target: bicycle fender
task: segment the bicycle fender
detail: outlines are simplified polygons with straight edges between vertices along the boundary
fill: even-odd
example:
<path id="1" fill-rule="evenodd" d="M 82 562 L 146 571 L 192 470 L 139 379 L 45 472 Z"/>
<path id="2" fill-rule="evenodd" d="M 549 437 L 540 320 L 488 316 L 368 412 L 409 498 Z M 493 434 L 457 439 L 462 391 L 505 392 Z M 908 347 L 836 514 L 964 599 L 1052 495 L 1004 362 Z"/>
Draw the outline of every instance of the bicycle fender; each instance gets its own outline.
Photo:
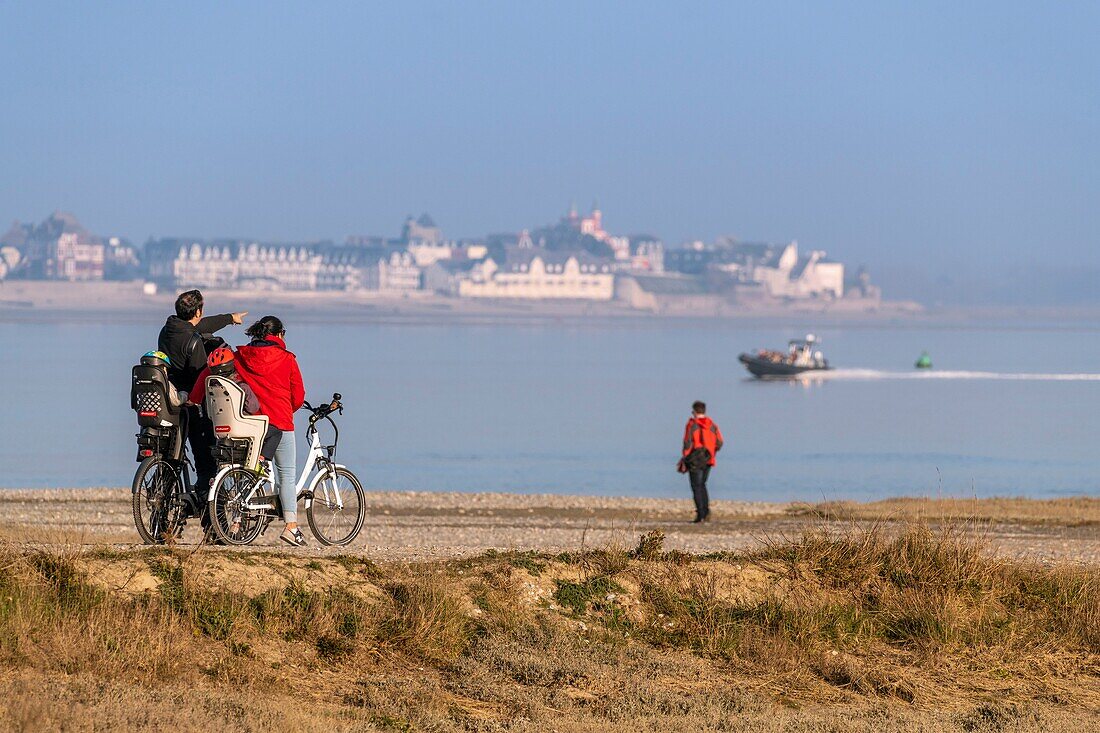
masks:
<path id="1" fill-rule="evenodd" d="M 324 475 L 324 472 L 318 472 L 310 482 L 310 488 Z M 349 470 L 346 464 L 332 464 L 332 468 L 335 470 L 342 469 Z"/>
<path id="2" fill-rule="evenodd" d="M 137 482 L 137 476 L 142 470 L 146 463 L 157 459 L 154 455 L 143 459 L 139 464 L 135 472 L 134 478 L 131 484 L 131 493 L 136 495 L 139 491 L 139 486 Z"/>
<path id="3" fill-rule="evenodd" d="M 307 508 L 312 502 L 313 493 L 317 485 L 325 475 L 326 472 L 318 472 L 311 480 L 304 495 Z M 345 464 L 332 464 L 333 470 L 344 469 L 350 471 Z"/>
<path id="4" fill-rule="evenodd" d="M 215 487 L 219 484 L 224 475 L 235 468 L 239 468 L 240 466 L 233 464 L 222 467 L 215 476 L 213 482 L 209 488 L 206 500 L 208 504 L 213 500 Z"/>

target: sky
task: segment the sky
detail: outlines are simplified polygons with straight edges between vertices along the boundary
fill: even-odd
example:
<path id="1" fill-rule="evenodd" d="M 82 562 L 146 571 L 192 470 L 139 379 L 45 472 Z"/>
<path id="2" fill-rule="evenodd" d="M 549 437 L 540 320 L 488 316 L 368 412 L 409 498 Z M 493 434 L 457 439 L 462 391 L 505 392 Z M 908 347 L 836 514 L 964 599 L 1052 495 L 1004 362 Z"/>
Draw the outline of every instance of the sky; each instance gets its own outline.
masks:
<path id="1" fill-rule="evenodd" d="M 517 230 L 555 221 L 574 199 L 584 210 L 597 198 L 610 232 L 656 234 L 670 244 L 728 234 L 750 241 L 797 241 L 851 264 L 865 264 L 890 296 L 1012 302 L 1100 302 L 1100 4 L 991 2 L 543 3 L 532 2 L 398 3 L 68 3 L 0 1 L 0 221 L 38 221 L 55 209 L 71 211 L 92 231 L 143 241 L 152 236 L 235 236 L 284 241 L 346 238 L 350 233 L 397 235 L 405 215 L 430 212 L 449 237 Z"/>

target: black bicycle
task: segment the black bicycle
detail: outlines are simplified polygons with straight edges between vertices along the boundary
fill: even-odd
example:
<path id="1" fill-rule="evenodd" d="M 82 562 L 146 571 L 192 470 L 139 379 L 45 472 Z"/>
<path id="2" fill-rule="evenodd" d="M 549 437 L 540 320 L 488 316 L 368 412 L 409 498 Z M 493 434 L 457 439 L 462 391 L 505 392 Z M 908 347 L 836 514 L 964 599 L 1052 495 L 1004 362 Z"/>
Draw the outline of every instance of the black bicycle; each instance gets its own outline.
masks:
<path id="1" fill-rule="evenodd" d="M 139 463 L 132 485 L 132 507 L 135 526 L 145 544 L 162 544 L 180 535 L 187 515 L 198 516 L 204 503 L 191 479 L 192 466 L 185 452 L 188 411 L 169 395 L 175 394 L 168 380 L 162 360 L 148 353 L 134 369 L 132 377 L 131 406 L 137 416 L 139 431 L 136 436 L 138 450 L 136 459 Z"/>
<path id="2" fill-rule="evenodd" d="M 171 460 L 159 450 L 161 436 L 138 433 L 140 466 L 139 464 L 132 485 L 132 506 L 135 525 L 144 543 L 149 544 L 161 544 L 171 537 L 177 536 L 182 528 L 182 518 L 186 510 L 184 494 L 190 491 L 190 477 L 187 468 L 187 460 Z"/>

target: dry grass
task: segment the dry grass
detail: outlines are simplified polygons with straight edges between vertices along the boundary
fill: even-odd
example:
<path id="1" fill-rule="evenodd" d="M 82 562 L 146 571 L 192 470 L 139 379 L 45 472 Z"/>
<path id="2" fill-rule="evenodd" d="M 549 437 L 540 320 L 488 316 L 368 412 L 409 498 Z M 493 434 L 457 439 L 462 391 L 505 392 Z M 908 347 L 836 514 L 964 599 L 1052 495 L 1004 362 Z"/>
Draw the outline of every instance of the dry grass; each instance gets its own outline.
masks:
<path id="1" fill-rule="evenodd" d="M 926 498 L 900 497 L 865 503 L 845 501 L 793 505 L 787 513 L 794 516 L 810 516 L 839 520 L 926 522 L 987 521 L 1002 523 L 1006 522 L 1034 525 L 1067 526 L 1083 526 L 1100 524 L 1100 498 L 1082 496 L 1057 499 L 999 498 Z"/>
<path id="2" fill-rule="evenodd" d="M 750 554 L 704 557 L 664 552 L 660 533 L 645 535 L 633 551 L 610 547 L 558 556 L 493 552 L 474 559 L 380 568 L 354 557 L 299 560 L 284 555 L 200 553 L 192 556 L 169 550 L 122 553 L 43 552 L 0 546 L 0 730 L 240 729 L 490 731 L 783 730 L 1079 730 L 1100 722 L 1100 574 L 1094 569 L 1046 568 L 997 559 L 958 533 L 915 526 L 899 531 L 810 532 L 794 539 L 768 541 Z"/>
<path id="3" fill-rule="evenodd" d="M 1033 694 L 1056 690 L 1065 678 L 1089 678 L 1089 700 L 1096 702 L 1092 679 L 1100 669 L 1100 575 L 1094 569 L 1048 568 L 994 558 L 977 543 L 949 528 L 935 533 L 924 527 L 911 527 L 897 535 L 876 528 L 833 535 L 813 530 L 793 540 L 771 541 L 739 560 L 767 572 L 773 580 L 765 593 L 726 601 L 717 577 L 666 571 L 644 587 L 649 598 L 671 623 L 650 630 L 651 641 L 685 647 L 745 664 L 779 681 L 784 689 L 812 689 L 815 679 L 862 693 L 949 704 L 962 690 L 977 695 L 992 689 Z"/>

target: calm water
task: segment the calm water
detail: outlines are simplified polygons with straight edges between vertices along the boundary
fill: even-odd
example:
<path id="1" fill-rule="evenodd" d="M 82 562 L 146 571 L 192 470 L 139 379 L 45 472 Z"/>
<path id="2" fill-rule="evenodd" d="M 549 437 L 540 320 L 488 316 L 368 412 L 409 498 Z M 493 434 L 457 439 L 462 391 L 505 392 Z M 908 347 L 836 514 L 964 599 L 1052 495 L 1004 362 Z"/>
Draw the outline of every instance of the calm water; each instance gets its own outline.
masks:
<path id="1" fill-rule="evenodd" d="M 357 470 L 369 489 L 482 490 L 664 496 L 687 496 L 687 481 L 673 471 L 683 424 L 693 399 L 705 399 L 728 439 L 711 487 L 718 498 L 773 499 L 871 498 L 902 494 L 1056 495 L 1100 493 L 1100 340 L 1095 330 L 963 330 L 896 328 L 843 328 L 818 331 L 827 355 L 841 370 L 819 383 L 764 383 L 747 379 L 736 354 L 762 346 L 781 346 L 811 325 L 792 321 L 790 329 L 663 323 L 586 326 L 354 325 L 296 324 L 290 319 L 288 343 L 301 362 L 310 400 L 342 391 L 347 408 L 342 420 L 342 460 Z M 0 487 L 128 486 L 133 474 L 135 421 L 128 402 L 130 365 L 156 342 L 160 316 L 145 325 L 0 324 L 0 381 L 8 392 L 0 419 Z M 931 375 L 916 376 L 910 366 L 922 349 L 929 349 L 937 368 Z M 244 342 L 240 327 L 223 332 L 232 343 Z"/>

